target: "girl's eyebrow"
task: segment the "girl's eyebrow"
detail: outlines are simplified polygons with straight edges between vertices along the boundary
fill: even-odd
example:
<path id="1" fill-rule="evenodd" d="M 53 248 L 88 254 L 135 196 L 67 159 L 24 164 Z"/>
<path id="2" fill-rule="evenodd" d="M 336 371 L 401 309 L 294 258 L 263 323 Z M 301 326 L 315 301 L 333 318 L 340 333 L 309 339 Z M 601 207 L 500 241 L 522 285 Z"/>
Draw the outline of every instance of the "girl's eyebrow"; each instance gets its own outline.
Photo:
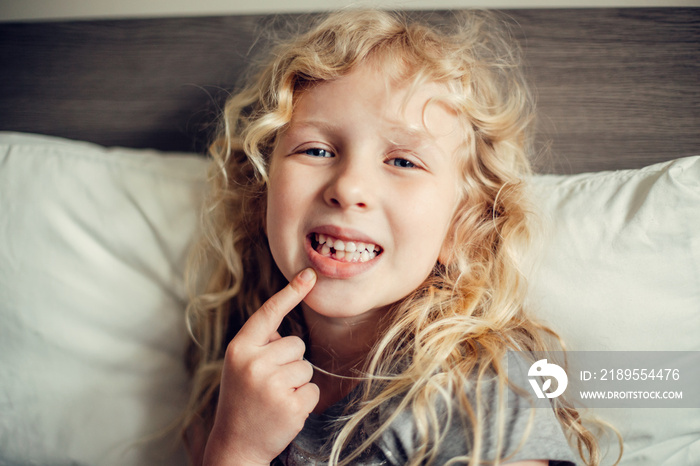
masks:
<path id="1" fill-rule="evenodd" d="M 320 129 L 325 132 L 332 132 L 337 130 L 338 126 L 330 123 L 324 120 L 316 119 L 306 119 L 302 120 L 292 120 L 289 126 L 289 129 L 303 129 L 307 128 Z"/>
<path id="2" fill-rule="evenodd" d="M 398 145 L 416 144 L 421 145 L 429 144 L 433 137 L 428 130 L 424 128 L 397 123 L 388 127 L 384 134 L 384 138 L 391 143 Z M 324 120 L 311 118 L 302 120 L 293 121 L 288 128 L 293 130 L 310 128 L 319 130 L 330 133 L 342 130 L 342 125 L 334 124 Z"/>
<path id="3" fill-rule="evenodd" d="M 398 145 L 414 144 L 421 145 L 429 144 L 432 139 L 432 136 L 427 129 L 413 126 L 401 125 L 395 125 L 388 130 L 386 139 Z"/>

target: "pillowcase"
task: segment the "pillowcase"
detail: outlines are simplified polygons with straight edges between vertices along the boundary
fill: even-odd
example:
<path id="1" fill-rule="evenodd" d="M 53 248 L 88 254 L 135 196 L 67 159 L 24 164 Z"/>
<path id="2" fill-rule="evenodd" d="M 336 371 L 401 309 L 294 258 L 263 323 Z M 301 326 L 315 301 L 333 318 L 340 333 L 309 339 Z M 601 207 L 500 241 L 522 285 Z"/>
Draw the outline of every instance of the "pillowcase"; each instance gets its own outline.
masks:
<path id="1" fill-rule="evenodd" d="M 700 157 L 689 157 L 634 170 L 580 174 L 571 176 L 537 176 L 533 181 L 533 189 L 542 220 L 544 243 L 538 253 L 539 267 L 529 273 L 529 307 L 561 335 L 570 350 L 585 351 L 700 351 Z M 623 409 L 598 409 L 593 413 L 612 423 L 625 437 L 625 453 L 621 464 L 680 465 L 700 464 L 700 409 L 627 408 Z M 614 444 L 608 458 L 617 458 Z"/>
<path id="2" fill-rule="evenodd" d="M 173 437 L 151 439 L 176 419 L 185 404 L 188 385 L 182 362 L 186 336 L 184 317 L 186 302 L 182 276 L 187 249 L 195 233 L 207 162 L 190 154 L 166 154 L 143 150 L 113 149 L 50 137 L 0 132 L 0 407 L 0 464 L 184 465 L 187 459 Z M 565 338 L 571 350 L 700 350 L 700 158 L 695 156 L 641 169 L 565 176 L 535 176 L 532 185 L 543 227 L 544 247 L 529 254 L 539 262 L 527 272 L 531 288 L 529 306 Z M 636 409 L 596 410 L 625 436 L 624 465 L 687 465 L 697 463 L 700 447 L 700 411 L 694 409 Z"/>
<path id="3" fill-rule="evenodd" d="M 186 336 L 184 317 L 186 298 L 182 277 L 187 248 L 194 234 L 205 175 L 205 160 L 193 156 L 121 149 L 107 149 L 91 144 L 40 136 L 0 133 L 0 464 L 185 465 L 186 457 L 173 436 L 159 436 L 180 413 L 186 401 L 188 384 L 182 361 Z"/>

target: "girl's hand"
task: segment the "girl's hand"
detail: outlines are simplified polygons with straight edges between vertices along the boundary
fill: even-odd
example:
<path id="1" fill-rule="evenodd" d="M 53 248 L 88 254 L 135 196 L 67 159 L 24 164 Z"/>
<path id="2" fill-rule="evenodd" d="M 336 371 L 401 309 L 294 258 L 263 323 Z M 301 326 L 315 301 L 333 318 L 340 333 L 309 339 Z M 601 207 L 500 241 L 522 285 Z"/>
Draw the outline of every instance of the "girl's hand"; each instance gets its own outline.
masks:
<path id="1" fill-rule="evenodd" d="M 315 284 L 317 274 L 311 269 L 306 269 L 299 274 L 283 289 L 273 296 L 249 318 L 228 346 L 225 355 L 220 391 L 214 424 L 205 449 L 204 464 L 210 465 L 231 464 L 268 464 L 288 446 L 302 428 L 306 419 L 319 400 L 319 388 L 310 382 L 314 371 L 311 364 L 303 359 L 305 345 L 300 338 L 293 336 L 281 338 L 277 330 L 285 315 L 301 302 Z"/>

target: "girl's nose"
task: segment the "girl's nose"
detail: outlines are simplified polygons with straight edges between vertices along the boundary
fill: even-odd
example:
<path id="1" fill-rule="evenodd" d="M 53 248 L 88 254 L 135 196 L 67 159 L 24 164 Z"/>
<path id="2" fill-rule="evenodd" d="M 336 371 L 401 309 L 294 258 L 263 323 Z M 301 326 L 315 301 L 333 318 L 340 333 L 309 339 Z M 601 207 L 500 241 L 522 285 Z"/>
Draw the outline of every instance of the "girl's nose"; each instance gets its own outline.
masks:
<path id="1" fill-rule="evenodd" d="M 324 193 L 324 199 L 327 204 L 334 207 L 338 207 L 346 209 L 353 208 L 362 210 L 366 209 L 370 206 L 372 193 L 370 174 L 368 170 L 363 170 L 359 163 L 347 159 L 338 165 L 333 177 L 329 182 Z"/>

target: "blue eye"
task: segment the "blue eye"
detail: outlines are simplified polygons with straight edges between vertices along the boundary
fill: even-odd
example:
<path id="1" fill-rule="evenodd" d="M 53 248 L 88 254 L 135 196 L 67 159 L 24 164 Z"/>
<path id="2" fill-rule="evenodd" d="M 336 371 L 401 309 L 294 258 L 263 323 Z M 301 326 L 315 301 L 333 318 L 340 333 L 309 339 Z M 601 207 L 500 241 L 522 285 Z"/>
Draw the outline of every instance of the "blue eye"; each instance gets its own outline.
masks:
<path id="1" fill-rule="evenodd" d="M 406 159 L 400 158 L 393 158 L 386 162 L 390 165 L 392 165 L 401 168 L 415 168 L 416 166 L 414 163 Z"/>
<path id="2" fill-rule="evenodd" d="M 310 149 L 305 149 L 303 152 L 307 155 L 314 157 L 323 157 L 321 158 L 333 157 L 333 156 L 332 152 L 319 148 L 308 148 Z"/>

